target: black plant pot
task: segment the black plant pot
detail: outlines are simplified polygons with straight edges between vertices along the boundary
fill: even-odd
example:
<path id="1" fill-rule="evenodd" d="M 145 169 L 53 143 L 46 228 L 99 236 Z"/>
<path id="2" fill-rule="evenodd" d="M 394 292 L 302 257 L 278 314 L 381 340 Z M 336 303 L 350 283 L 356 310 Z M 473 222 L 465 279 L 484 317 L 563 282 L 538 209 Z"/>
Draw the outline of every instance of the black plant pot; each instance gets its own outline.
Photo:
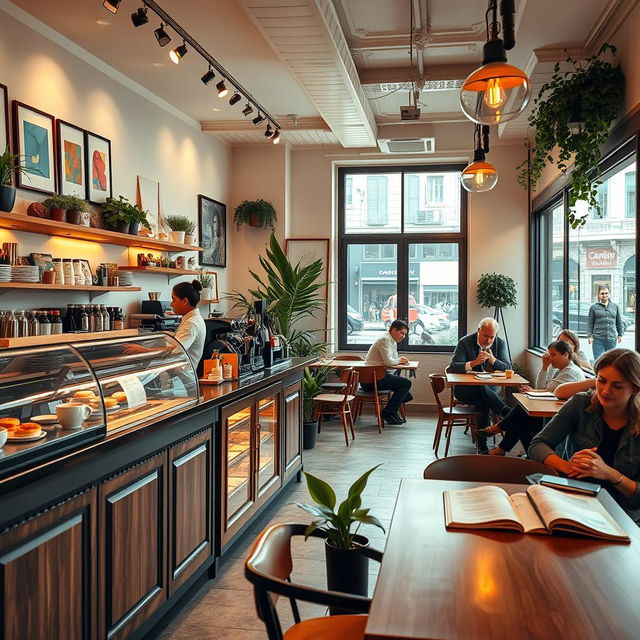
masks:
<path id="1" fill-rule="evenodd" d="M 316 443 L 317 431 L 317 422 L 303 422 L 303 450 L 309 450 L 314 448 Z"/>
<path id="2" fill-rule="evenodd" d="M 368 573 L 369 559 L 356 548 L 350 549 L 338 549 L 327 541 L 325 543 L 325 553 L 327 572 L 327 588 L 330 590 L 364 596 L 368 596 Z M 360 548 L 369 546 L 369 541 L 365 536 L 355 535 L 354 541 Z M 336 609 L 330 609 L 330 615 L 340 615 L 346 612 Z"/>
<path id="3" fill-rule="evenodd" d="M 124 223 L 118 223 L 114 228 L 115 231 L 121 233 L 127 234 L 129 233 L 130 223 L 126 223 L 122 222 Z"/>
<path id="4" fill-rule="evenodd" d="M 140 228 L 140 223 L 136 222 L 131 222 L 129 225 L 129 234 L 137 236 L 139 232 Z"/>
<path id="5" fill-rule="evenodd" d="M 16 195 L 16 188 L 11 185 L 2 185 L 0 188 L 0 211 L 11 212 L 15 203 Z"/>

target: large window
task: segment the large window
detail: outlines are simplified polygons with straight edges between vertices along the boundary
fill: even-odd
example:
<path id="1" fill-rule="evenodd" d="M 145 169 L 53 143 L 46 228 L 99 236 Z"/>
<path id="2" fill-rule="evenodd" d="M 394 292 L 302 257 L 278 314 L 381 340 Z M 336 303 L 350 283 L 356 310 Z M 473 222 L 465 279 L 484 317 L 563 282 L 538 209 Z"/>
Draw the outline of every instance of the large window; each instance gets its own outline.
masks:
<path id="1" fill-rule="evenodd" d="M 340 317 L 339 347 L 366 350 L 374 340 L 385 332 L 392 321 L 398 318 L 406 320 L 410 326 L 409 337 L 402 347 L 411 350 L 450 351 L 466 329 L 461 301 L 465 290 L 464 283 L 466 247 L 465 200 L 460 184 L 458 167 L 412 168 L 343 168 L 339 172 L 340 221 L 340 257 L 338 285 Z"/>
<path id="2" fill-rule="evenodd" d="M 587 323 L 590 306 L 598 300 L 599 289 L 604 286 L 610 288 L 611 300 L 620 306 L 625 332 L 620 346 L 636 349 L 635 328 L 636 286 L 635 280 L 637 231 L 635 207 L 636 175 L 636 159 L 633 145 L 629 144 L 619 152 L 604 170 L 596 197 L 602 209 L 600 216 L 588 209 L 585 202 L 577 203 L 576 212 L 588 213 L 586 224 L 574 230 L 566 221 L 565 213 L 567 197 L 564 193 L 535 213 L 533 235 L 534 242 L 533 287 L 532 307 L 534 311 L 532 336 L 534 345 L 544 347 L 565 327 L 576 332 L 581 340 L 581 348 L 589 358 L 593 359 L 592 347 L 587 340 Z"/>

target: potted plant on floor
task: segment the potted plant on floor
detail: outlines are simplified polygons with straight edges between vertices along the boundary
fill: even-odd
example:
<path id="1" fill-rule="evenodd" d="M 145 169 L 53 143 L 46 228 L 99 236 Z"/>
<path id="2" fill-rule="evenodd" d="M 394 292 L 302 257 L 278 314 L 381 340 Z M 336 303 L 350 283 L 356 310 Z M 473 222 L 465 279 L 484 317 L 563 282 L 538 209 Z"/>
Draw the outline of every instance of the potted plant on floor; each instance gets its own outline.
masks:
<path id="1" fill-rule="evenodd" d="M 349 489 L 347 498 L 336 508 L 336 494 L 328 483 L 304 471 L 309 493 L 315 504 L 298 504 L 298 506 L 311 514 L 315 518 L 305 531 L 306 537 L 317 528 L 328 534 L 325 543 L 325 555 L 327 567 L 327 589 L 366 596 L 368 592 L 368 558 L 358 551 L 358 548 L 369 546 L 369 540 L 356 532 L 362 524 L 373 525 L 385 531 L 381 523 L 369 513 L 371 509 L 362 507 L 362 495 L 370 475 L 380 464 L 367 471 L 354 482 Z"/>
<path id="2" fill-rule="evenodd" d="M 195 227 L 195 223 L 186 215 L 168 215 L 165 220 L 170 229 L 169 238 L 170 241 L 175 243 L 184 244 L 186 234 L 193 231 Z"/>
<path id="3" fill-rule="evenodd" d="M 12 183 L 12 179 L 15 172 L 21 172 L 28 176 L 25 170 L 21 165 L 19 156 L 10 153 L 8 146 L 2 155 L 0 155 L 0 211 L 11 212 L 15 203 L 16 193 L 16 189 Z"/>
<path id="4" fill-rule="evenodd" d="M 44 206 L 49 209 L 50 219 L 59 222 L 67 222 L 66 197 L 61 195 L 53 194 L 43 201 Z"/>
<path id="5" fill-rule="evenodd" d="M 85 226 L 90 226 L 90 210 L 89 203 L 78 196 L 72 195 L 64 195 L 66 196 L 61 196 L 67 213 L 67 222 L 78 225 Z"/>
<path id="6" fill-rule="evenodd" d="M 317 423 L 314 419 L 314 408 L 315 404 L 314 399 L 321 393 L 322 385 L 326 382 L 329 371 L 329 367 L 319 367 L 312 369 L 307 368 L 304 369 L 303 388 L 303 449 L 308 450 L 314 448 L 316 440 L 317 430 Z"/>
<path id="7" fill-rule="evenodd" d="M 517 292 L 515 282 L 511 277 L 501 274 L 492 273 L 490 274 L 482 274 L 478 282 L 476 294 L 478 304 L 484 308 L 494 308 L 494 319 L 501 324 L 504 331 L 507 350 L 511 361 L 509 343 L 502 309 L 517 306 Z"/>
<path id="8" fill-rule="evenodd" d="M 252 201 L 244 201 L 235 209 L 234 216 L 234 222 L 238 231 L 243 224 L 249 224 L 250 226 L 270 228 L 272 232 L 275 232 L 275 223 L 277 220 L 275 209 L 271 203 L 262 199 Z"/>

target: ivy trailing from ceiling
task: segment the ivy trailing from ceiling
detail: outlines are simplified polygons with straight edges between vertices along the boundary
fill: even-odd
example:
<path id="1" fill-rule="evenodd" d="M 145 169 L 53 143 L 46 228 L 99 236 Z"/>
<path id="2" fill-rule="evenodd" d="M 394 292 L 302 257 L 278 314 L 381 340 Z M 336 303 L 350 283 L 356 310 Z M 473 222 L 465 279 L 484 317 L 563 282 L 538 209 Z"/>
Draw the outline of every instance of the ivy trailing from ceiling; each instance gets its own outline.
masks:
<path id="1" fill-rule="evenodd" d="M 586 222 L 586 218 L 576 216 L 574 208 L 577 201 L 584 200 L 596 215 L 602 215 L 601 206 L 597 198 L 600 174 L 601 146 L 607 139 L 612 122 L 616 119 L 624 100 L 625 79 L 619 64 L 615 66 L 603 59 L 609 51 L 615 57 L 616 47 L 605 42 L 597 53 L 580 63 L 568 55 L 566 61 L 573 66 L 573 70 L 560 73 L 560 63 L 555 64 L 553 78 L 542 86 L 534 103 L 535 107 L 528 119 L 531 126 L 535 128 L 535 135 L 530 144 L 530 159 L 517 167 L 520 171 L 518 181 L 521 186 L 535 188 L 546 165 L 556 163 L 559 170 L 565 173 L 573 156 L 573 170 L 570 177 L 569 204 L 570 211 L 568 218 L 572 228 L 578 228 Z M 557 147 L 559 158 L 555 162 L 551 152 Z"/>

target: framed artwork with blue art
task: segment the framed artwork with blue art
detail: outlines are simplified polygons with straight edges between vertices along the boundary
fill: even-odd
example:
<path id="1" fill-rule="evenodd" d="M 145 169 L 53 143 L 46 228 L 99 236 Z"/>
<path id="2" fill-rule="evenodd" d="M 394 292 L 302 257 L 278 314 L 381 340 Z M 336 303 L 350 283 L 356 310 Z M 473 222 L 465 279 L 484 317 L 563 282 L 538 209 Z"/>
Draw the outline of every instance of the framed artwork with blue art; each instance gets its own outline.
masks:
<path id="1" fill-rule="evenodd" d="M 56 124 L 56 158 L 58 177 L 58 192 L 62 195 L 75 195 L 86 200 L 88 195 L 85 171 L 85 131 L 65 121 L 57 119 Z"/>
<path id="2" fill-rule="evenodd" d="M 18 172 L 16 176 L 16 183 L 19 188 L 50 194 L 56 192 L 55 142 L 54 135 L 54 117 L 42 111 L 18 101 L 13 100 L 14 141 L 15 151 L 20 157 L 24 173 Z"/>
<path id="3" fill-rule="evenodd" d="M 101 204 L 105 203 L 107 198 L 112 196 L 111 148 L 111 141 L 93 132 L 85 131 L 85 163 L 86 169 L 85 173 L 88 190 L 88 200 L 92 203 L 97 204 Z"/>

